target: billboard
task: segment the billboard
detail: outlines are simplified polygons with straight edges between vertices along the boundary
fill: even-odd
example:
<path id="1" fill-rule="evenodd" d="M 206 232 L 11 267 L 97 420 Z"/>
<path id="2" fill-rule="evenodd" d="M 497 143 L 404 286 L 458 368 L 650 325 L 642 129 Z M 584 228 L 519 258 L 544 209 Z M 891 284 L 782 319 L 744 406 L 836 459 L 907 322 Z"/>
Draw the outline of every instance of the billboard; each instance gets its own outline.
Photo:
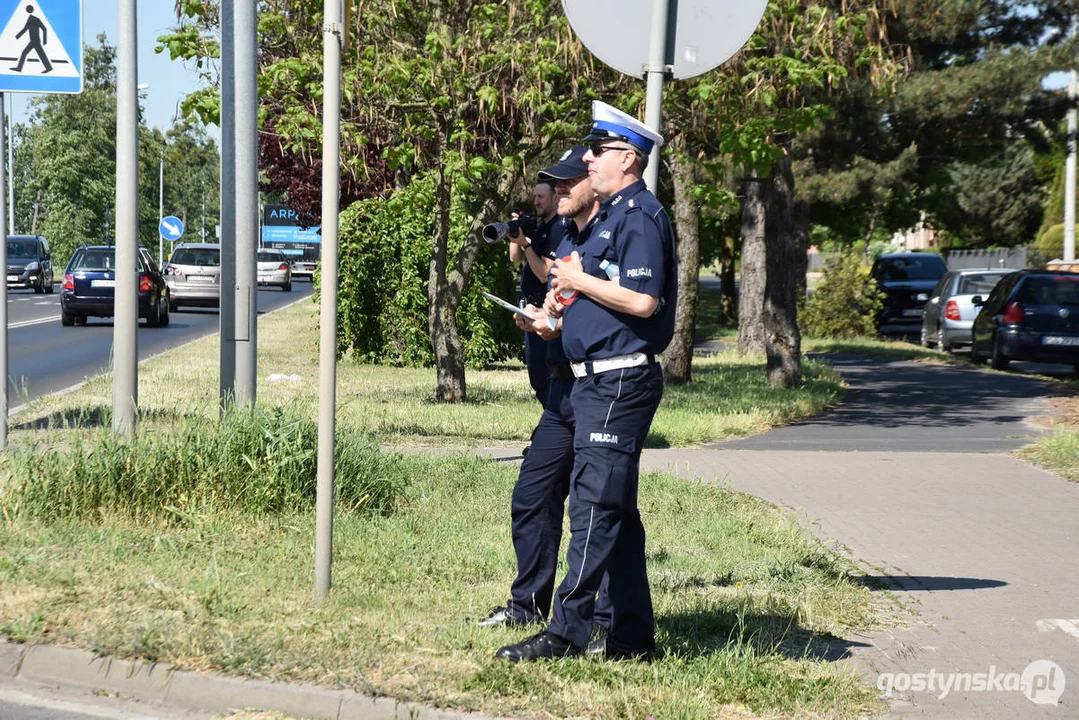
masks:
<path id="1" fill-rule="evenodd" d="M 297 244 L 308 245 L 321 243 L 320 226 L 301 228 L 298 222 L 298 216 L 296 212 L 283 205 L 265 205 L 263 211 L 262 238 L 262 245 L 279 249 L 292 249 Z"/>

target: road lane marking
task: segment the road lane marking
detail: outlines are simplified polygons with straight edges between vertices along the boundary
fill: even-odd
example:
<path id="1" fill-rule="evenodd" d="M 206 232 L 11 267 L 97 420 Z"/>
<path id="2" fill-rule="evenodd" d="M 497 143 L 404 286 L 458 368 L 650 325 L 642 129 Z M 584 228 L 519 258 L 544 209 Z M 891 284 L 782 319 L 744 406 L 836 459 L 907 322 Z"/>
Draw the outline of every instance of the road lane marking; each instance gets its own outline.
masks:
<path id="1" fill-rule="evenodd" d="M 1054 619 L 1036 620 L 1036 626 L 1040 632 L 1051 632 L 1055 630 L 1059 630 L 1079 639 L 1079 618 L 1076 619 Z"/>
<path id="2" fill-rule="evenodd" d="M 61 315 L 57 315 L 33 320 L 24 321 L 13 323 L 9 323 L 8 329 L 13 329 L 55 321 L 60 319 Z"/>

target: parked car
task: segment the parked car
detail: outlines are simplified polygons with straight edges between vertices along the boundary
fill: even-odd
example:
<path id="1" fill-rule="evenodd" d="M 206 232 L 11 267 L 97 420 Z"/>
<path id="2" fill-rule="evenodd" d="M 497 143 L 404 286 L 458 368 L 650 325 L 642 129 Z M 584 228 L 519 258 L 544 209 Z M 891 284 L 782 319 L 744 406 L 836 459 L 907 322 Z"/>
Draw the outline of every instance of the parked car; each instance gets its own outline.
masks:
<path id="1" fill-rule="evenodd" d="M 25 287 L 34 289 L 37 294 L 47 293 L 51 294 L 54 290 L 53 268 L 51 252 L 47 241 L 42 235 L 9 235 L 7 239 L 7 283 L 9 288 Z"/>
<path id="2" fill-rule="evenodd" d="M 958 347 L 971 345 L 971 328 L 979 309 L 971 301 L 975 295 L 988 296 L 1003 277 L 1014 272 L 1016 269 L 965 269 L 947 272 L 930 293 L 929 299 L 925 305 L 921 333 L 921 346 L 926 347 L 935 346 L 943 352 L 951 352 Z"/>
<path id="3" fill-rule="evenodd" d="M 292 288 L 292 270 L 283 252 L 279 250 L 263 248 L 257 251 L 257 281 L 259 285 L 270 285 L 280 287 L 283 292 L 290 292 Z"/>
<path id="4" fill-rule="evenodd" d="M 85 325 L 88 317 L 113 317 L 115 305 L 116 263 L 114 246 L 85 246 L 77 249 L 73 254 L 64 273 L 60 301 L 62 326 Z M 149 253 L 140 247 L 137 257 L 138 285 L 138 318 L 145 318 L 149 327 L 163 327 L 169 325 L 169 291 L 164 279 Z"/>
<path id="5" fill-rule="evenodd" d="M 981 308 L 973 323 L 972 336 L 972 359 L 977 362 L 989 357 L 993 368 L 1006 369 L 1012 360 L 1072 364 L 1079 374 L 1079 273 L 1038 270 L 1024 270 L 1005 276 L 986 299 L 976 295 L 972 302 Z"/>
<path id="6" fill-rule="evenodd" d="M 942 257 L 934 253 L 895 253 L 879 255 L 871 270 L 871 276 L 885 295 L 883 310 L 878 317 L 878 331 L 883 334 L 902 334 L 919 332 L 926 303 L 930 293 L 947 271 L 947 267 Z"/>
<path id="7" fill-rule="evenodd" d="M 216 307 L 220 307 L 220 282 L 221 248 L 219 244 L 205 243 L 180 243 L 175 249 L 169 261 L 166 265 L 165 276 L 170 292 L 171 310 L 175 311 L 182 305 Z"/>

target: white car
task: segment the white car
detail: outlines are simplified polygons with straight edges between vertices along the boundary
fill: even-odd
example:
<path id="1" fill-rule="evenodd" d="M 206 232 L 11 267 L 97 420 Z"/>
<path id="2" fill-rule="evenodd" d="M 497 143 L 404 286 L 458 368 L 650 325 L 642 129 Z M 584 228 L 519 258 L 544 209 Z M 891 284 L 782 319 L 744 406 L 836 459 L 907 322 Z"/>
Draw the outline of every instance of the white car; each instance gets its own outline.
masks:
<path id="1" fill-rule="evenodd" d="M 257 252 L 257 281 L 259 285 L 267 285 L 280 287 L 285 292 L 290 292 L 292 287 L 292 272 L 291 267 L 283 252 L 279 250 L 262 248 Z"/>

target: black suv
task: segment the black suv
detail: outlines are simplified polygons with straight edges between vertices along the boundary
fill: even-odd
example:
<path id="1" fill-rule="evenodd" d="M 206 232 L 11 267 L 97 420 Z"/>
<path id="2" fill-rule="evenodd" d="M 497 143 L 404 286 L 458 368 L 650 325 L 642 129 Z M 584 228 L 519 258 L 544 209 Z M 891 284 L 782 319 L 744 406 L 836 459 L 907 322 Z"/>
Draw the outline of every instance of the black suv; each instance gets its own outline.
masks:
<path id="1" fill-rule="evenodd" d="M 877 319 L 878 331 L 882 334 L 904 334 L 920 332 L 925 305 L 932 290 L 947 271 L 947 265 L 940 255 L 933 253 L 894 253 L 880 255 L 875 261 L 871 271 L 871 276 L 885 295 L 883 309 Z"/>
<path id="2" fill-rule="evenodd" d="M 41 235 L 8 235 L 7 240 L 7 258 L 6 279 L 9 288 L 22 287 L 34 289 L 36 293 L 52 293 L 54 288 L 52 257 L 47 240 Z"/>

